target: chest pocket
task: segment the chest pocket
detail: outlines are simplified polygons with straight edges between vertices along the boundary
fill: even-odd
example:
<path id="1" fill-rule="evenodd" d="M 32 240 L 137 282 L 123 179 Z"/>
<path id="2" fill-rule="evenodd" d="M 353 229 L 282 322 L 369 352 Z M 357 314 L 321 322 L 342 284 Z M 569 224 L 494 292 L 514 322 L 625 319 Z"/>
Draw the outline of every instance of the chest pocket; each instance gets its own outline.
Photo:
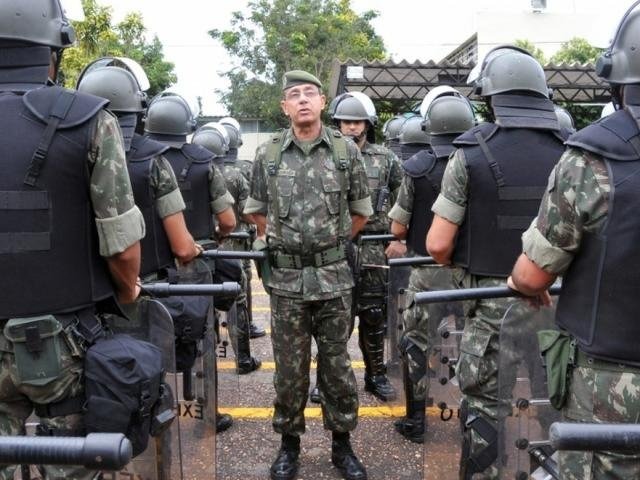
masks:
<path id="1" fill-rule="evenodd" d="M 366 168 L 366 172 L 368 180 L 368 185 L 371 190 L 376 190 L 379 188 L 380 180 L 380 168 L 375 166 L 371 166 Z"/>
<path id="2" fill-rule="evenodd" d="M 335 215 L 339 214 L 340 204 L 340 183 L 337 172 L 328 170 L 322 178 L 322 185 L 326 204 L 330 214 Z"/>
<path id="3" fill-rule="evenodd" d="M 288 175 L 282 175 L 278 174 L 276 183 L 278 200 L 279 204 L 279 214 L 280 218 L 285 218 L 288 216 L 292 200 L 295 177 Z"/>

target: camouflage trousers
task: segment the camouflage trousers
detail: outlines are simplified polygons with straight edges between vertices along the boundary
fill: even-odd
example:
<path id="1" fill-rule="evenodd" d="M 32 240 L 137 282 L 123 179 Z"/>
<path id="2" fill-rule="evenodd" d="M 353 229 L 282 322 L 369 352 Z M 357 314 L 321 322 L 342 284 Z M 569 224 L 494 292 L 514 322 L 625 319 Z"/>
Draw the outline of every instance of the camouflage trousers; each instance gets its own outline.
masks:
<path id="1" fill-rule="evenodd" d="M 417 346 L 428 360 L 434 343 L 434 339 L 440 322 L 450 315 L 461 316 L 462 311 L 456 312 L 457 304 L 437 303 L 425 305 L 417 305 L 413 303 L 415 293 L 423 291 L 433 290 L 454 289 L 456 284 L 456 277 L 461 276 L 461 270 L 452 268 L 429 266 L 412 267 L 406 297 L 406 305 L 402 316 L 403 328 L 400 344 L 405 346 L 412 345 Z M 428 375 L 428 365 L 419 364 L 409 355 L 403 355 L 403 359 L 407 364 L 408 373 L 413 382 L 413 394 L 414 400 L 427 400 L 429 380 Z"/>
<path id="2" fill-rule="evenodd" d="M 563 420 L 573 422 L 622 423 L 638 423 L 640 419 L 640 372 L 636 370 L 632 372 L 621 372 L 598 367 L 593 368 L 577 367 L 573 369 L 568 387 L 568 399 L 563 411 Z M 559 461 L 559 469 L 562 480 L 619 480 L 640 478 L 640 454 L 624 454 L 598 451 L 596 452 L 560 452 Z"/>
<path id="3" fill-rule="evenodd" d="M 274 383 L 276 395 L 274 406 L 273 426 L 275 431 L 282 434 L 301 435 L 305 430 L 304 409 L 306 405 L 310 381 L 309 374 L 311 359 L 311 339 L 315 339 L 318 350 L 318 376 L 324 425 L 326 429 L 339 432 L 354 430 L 357 424 L 358 400 L 356 382 L 347 348 L 350 331 L 351 291 L 339 292 L 340 296 L 326 300 L 308 301 L 271 294 L 271 335 L 275 364 Z"/>
<path id="4" fill-rule="evenodd" d="M 488 299 L 475 301 L 463 302 L 466 319 L 460 347 L 460 353 L 456 368 L 456 374 L 462 394 L 471 414 L 478 416 L 488 422 L 497 430 L 500 419 L 511 411 L 511 398 L 501 398 L 499 386 L 500 342 L 500 325 L 510 305 L 517 304 L 519 308 L 527 308 L 523 301 L 512 299 Z M 462 288 L 489 287 L 505 285 L 504 279 L 473 276 L 466 274 L 461 285 Z M 475 456 L 489 444 L 473 429 L 468 429 L 467 434 L 469 456 Z M 481 474 L 473 477 L 484 480 L 499 479 L 498 469 L 495 462 Z"/>
<path id="5" fill-rule="evenodd" d="M 238 349 L 238 345 L 242 344 L 249 341 L 249 318 L 247 298 L 248 279 L 243 265 L 242 275 L 240 283 L 241 288 L 241 292 L 236 299 L 236 315 L 233 319 L 228 316 L 228 330 L 233 349 L 237 358 Z"/>
<path id="6" fill-rule="evenodd" d="M 383 267 L 386 265 L 386 257 L 384 253 L 384 245 L 381 243 L 371 243 L 367 242 L 359 247 L 358 256 L 358 261 L 360 269 L 355 288 L 358 293 L 358 300 L 354 310 L 356 314 L 365 310 L 380 306 L 385 307 L 385 297 L 387 293 L 388 270 L 384 268 L 377 268 L 378 266 Z"/>
<path id="7" fill-rule="evenodd" d="M 25 423 L 34 410 L 34 403 L 47 404 L 61 401 L 68 397 L 74 397 L 82 394 L 84 389 L 83 376 L 84 358 L 72 354 L 66 341 L 60 341 L 60 362 L 61 372 L 58 378 L 43 386 L 28 385 L 20 383 L 18 372 L 11 346 L 0 330 L 0 352 L 2 356 L 0 362 L 0 435 L 21 435 L 25 433 Z M 48 465 L 42 467 L 47 479 L 58 480 L 95 479 L 99 473 L 74 466 L 58 466 Z M 40 423 L 46 428 L 73 431 L 75 436 L 81 435 L 84 428 L 83 415 L 78 413 L 64 416 L 40 419 Z M 0 479 L 4 480 L 13 479 L 17 466 L 5 466 L 0 469 Z"/>

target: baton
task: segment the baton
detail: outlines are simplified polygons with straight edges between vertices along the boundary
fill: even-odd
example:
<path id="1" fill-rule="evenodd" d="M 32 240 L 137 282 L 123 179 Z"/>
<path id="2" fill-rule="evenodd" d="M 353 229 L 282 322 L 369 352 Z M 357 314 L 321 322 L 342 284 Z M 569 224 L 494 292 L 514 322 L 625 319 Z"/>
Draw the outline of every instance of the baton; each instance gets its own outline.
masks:
<path id="1" fill-rule="evenodd" d="M 437 265 L 437 263 L 432 257 L 428 256 L 426 257 L 415 257 L 397 258 L 389 259 L 388 264 L 390 267 L 403 266 L 433 265 Z"/>
<path id="2" fill-rule="evenodd" d="M 235 282 L 224 282 L 221 284 L 172 284 L 160 282 L 159 283 L 145 284 L 141 285 L 142 290 L 157 297 L 182 296 L 204 296 L 211 295 L 223 298 L 236 297 L 241 293 L 241 286 Z"/>
<path id="3" fill-rule="evenodd" d="M 394 235 L 390 234 L 374 234 L 370 235 L 360 235 L 356 241 L 363 242 L 377 242 L 390 241 L 399 240 Z"/>
<path id="4" fill-rule="evenodd" d="M 570 423 L 554 422 L 550 428 L 550 440 L 553 447 L 558 450 L 585 451 L 592 451 L 601 450 L 621 452 L 640 452 L 640 424 L 603 424 L 581 423 Z"/>
<path id="5" fill-rule="evenodd" d="M 222 240 L 228 239 L 243 240 L 247 240 L 250 238 L 250 234 L 247 232 L 240 231 L 238 232 L 233 232 L 222 238 Z"/>
<path id="6" fill-rule="evenodd" d="M 262 260 L 266 258 L 266 253 L 262 251 L 244 251 L 222 250 L 215 249 L 213 250 L 207 250 L 203 251 L 200 255 L 202 257 L 217 259 L 243 259 Z"/>
<path id="7" fill-rule="evenodd" d="M 121 470 L 132 458 L 132 444 L 122 433 L 92 433 L 85 437 L 43 437 L 21 436 L 0 436 L 0 463 L 5 465 L 24 464 L 80 465 L 92 470 Z"/>
<path id="8" fill-rule="evenodd" d="M 465 289 L 441 290 L 419 292 L 414 295 L 414 302 L 417 304 L 427 304 L 445 302 L 449 302 L 498 298 L 521 297 L 526 297 L 518 291 L 513 290 L 506 286 L 499 286 L 497 287 L 469 288 Z M 559 295 L 561 288 L 561 284 L 555 284 L 548 288 L 550 295 Z"/>

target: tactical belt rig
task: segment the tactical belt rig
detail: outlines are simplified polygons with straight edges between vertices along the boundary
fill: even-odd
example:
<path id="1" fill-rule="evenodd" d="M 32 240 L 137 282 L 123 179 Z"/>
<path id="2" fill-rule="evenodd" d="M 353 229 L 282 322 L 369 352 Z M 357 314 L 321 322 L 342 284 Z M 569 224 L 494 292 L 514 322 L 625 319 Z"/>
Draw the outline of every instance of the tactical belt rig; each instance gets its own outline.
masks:
<path id="1" fill-rule="evenodd" d="M 347 150 L 347 144 L 341 133 L 332 130 L 331 141 L 331 147 L 334 164 L 339 174 L 340 189 L 339 222 L 338 245 L 320 251 L 302 255 L 274 251 L 269 256 L 269 263 L 276 268 L 302 269 L 309 266 L 318 268 L 347 259 L 346 248 L 346 243 L 350 235 L 345 223 L 347 210 L 347 185 L 346 172 L 348 167 Z M 280 216 L 277 183 L 277 174 L 281 161 L 285 135 L 283 130 L 273 136 L 266 150 L 269 195 L 272 203 L 276 237 L 282 240 L 282 230 Z"/>

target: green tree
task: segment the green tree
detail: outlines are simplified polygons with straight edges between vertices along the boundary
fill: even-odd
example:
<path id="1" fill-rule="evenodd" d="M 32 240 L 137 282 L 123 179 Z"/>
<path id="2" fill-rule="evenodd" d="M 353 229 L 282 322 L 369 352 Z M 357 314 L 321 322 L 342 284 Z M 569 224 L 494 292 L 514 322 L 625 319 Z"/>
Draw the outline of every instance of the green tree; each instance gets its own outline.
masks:
<path id="1" fill-rule="evenodd" d="M 529 52 L 541 65 L 546 65 L 547 61 L 543 51 L 539 48 L 532 42 L 526 39 L 518 39 L 514 41 L 514 45 L 523 49 Z"/>
<path id="2" fill-rule="evenodd" d="M 113 25 L 112 12 L 110 7 L 98 4 L 97 0 L 82 0 L 86 20 L 73 22 L 78 41 L 76 46 L 65 51 L 61 66 L 61 75 L 64 85 L 71 88 L 75 86 L 79 75 L 83 68 L 92 61 L 103 56 L 122 56 L 131 58 L 139 63 L 144 68 L 151 86 L 148 93 L 151 97 L 175 83 L 177 78 L 173 71 L 174 67 L 173 63 L 165 61 L 162 44 L 156 35 L 150 42 L 145 39 L 146 28 L 141 14 L 137 12 L 128 13 L 120 23 Z"/>
<path id="3" fill-rule="evenodd" d="M 237 66 L 223 74 L 229 79 L 231 87 L 222 93 L 222 101 L 232 115 L 262 118 L 271 126 L 285 125 L 286 121 L 279 108 L 281 77 L 284 72 L 293 69 L 303 69 L 315 74 L 324 84 L 328 84 L 334 59 L 351 58 L 369 60 L 385 59 L 385 49 L 382 39 L 375 32 L 370 22 L 378 15 L 375 11 L 368 11 L 359 15 L 352 10 L 349 0 L 251 0 L 248 5 L 249 13 L 233 12 L 230 30 L 212 30 L 208 33 L 221 43 L 227 51 L 236 61 Z"/>
<path id="4" fill-rule="evenodd" d="M 567 63 L 569 64 L 574 63 L 586 64 L 587 63 L 595 63 L 597 59 L 601 54 L 603 50 L 593 46 L 584 38 L 575 37 L 562 44 L 561 48 L 551 57 L 551 61 L 556 64 Z"/>

